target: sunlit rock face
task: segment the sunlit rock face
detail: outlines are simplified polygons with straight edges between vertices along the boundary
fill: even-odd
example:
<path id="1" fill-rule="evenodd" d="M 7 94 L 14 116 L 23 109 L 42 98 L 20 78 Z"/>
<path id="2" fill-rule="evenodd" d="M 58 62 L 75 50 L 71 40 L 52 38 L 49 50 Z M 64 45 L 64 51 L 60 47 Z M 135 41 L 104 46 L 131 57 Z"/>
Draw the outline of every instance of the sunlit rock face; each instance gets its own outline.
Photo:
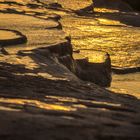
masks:
<path id="1" fill-rule="evenodd" d="M 92 0 L 67 0 L 69 1 L 61 0 L 56 0 L 61 4 L 62 4 L 63 7 L 66 8 L 73 10 L 79 10 L 84 8 L 92 4 Z"/>
<path id="2" fill-rule="evenodd" d="M 11 0 L 7 1 L 3 0 L 0 4 L 0 10 L 1 28 L 4 30 L 0 30 L 0 47 L 5 47 L 0 50 L 0 62 L 8 64 L 19 65 L 23 65 L 29 70 L 33 70 L 32 72 L 26 71 L 24 74 L 19 71 L 15 72 L 16 75 L 32 75 L 36 76 L 40 75 L 42 77 L 49 79 L 65 79 L 75 76 L 74 80 L 78 79 L 75 75 L 70 72 L 66 67 L 62 66 L 62 64 L 56 63 L 58 56 L 63 56 L 69 53 L 69 58 L 72 53 L 71 45 L 69 41 L 65 39 L 67 35 L 61 30 L 59 21 L 60 17 L 54 13 L 48 14 L 49 10 L 44 7 L 49 5 L 54 2 L 52 1 L 45 3 L 40 3 L 35 0 L 33 1 L 29 0 L 27 1 L 23 1 Z M 43 60 L 46 62 L 41 62 L 41 58 L 42 54 L 44 56 Z M 52 57 L 52 61 L 46 59 L 49 57 Z M 61 71 L 56 70 L 60 66 Z M 17 45 L 17 44 L 25 43 L 21 45 Z M 47 68 L 51 63 L 51 67 Z M 53 53 L 58 55 L 56 57 Z M 70 74 L 72 76 L 67 76 Z M 17 56 L 21 56 L 20 58 Z M 43 64 L 42 66 L 39 64 Z M 45 49 L 38 49 L 43 48 Z M 33 59 L 36 58 L 36 60 Z"/>

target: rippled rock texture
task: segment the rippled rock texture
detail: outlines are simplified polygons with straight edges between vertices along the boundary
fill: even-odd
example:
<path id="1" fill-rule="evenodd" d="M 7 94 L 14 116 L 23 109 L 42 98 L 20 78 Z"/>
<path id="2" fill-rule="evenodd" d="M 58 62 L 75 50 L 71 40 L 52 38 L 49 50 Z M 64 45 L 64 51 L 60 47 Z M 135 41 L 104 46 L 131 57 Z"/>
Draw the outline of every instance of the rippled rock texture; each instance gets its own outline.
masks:
<path id="1" fill-rule="evenodd" d="M 0 40 L 18 39 L 20 36 L 27 39 L 20 44 L 16 42 L 5 46 L 1 42 L 0 57 L 0 139 L 5 140 L 61 140 L 65 139 L 70 140 L 90 140 L 115 139 L 119 140 L 130 139 L 140 139 L 140 101 L 135 97 L 128 95 L 114 93 L 95 84 L 101 84 L 103 87 L 106 83 L 110 84 L 111 78 L 111 57 L 113 65 L 125 67 L 130 67 L 130 63 L 126 64 L 118 62 L 127 61 L 120 54 L 122 45 L 127 48 L 126 38 L 131 38 L 130 43 L 134 45 L 138 44 L 139 32 L 139 27 L 133 27 L 132 24 L 136 23 L 132 19 L 138 18 L 140 14 L 130 13 L 111 13 L 98 12 L 95 16 L 91 11 L 83 13 L 87 7 L 92 9 L 92 1 L 82 1 L 78 4 L 77 0 L 58 1 L 28 0 L 0 0 L 0 26 L 2 30 L 0 30 Z M 132 27 L 129 27 L 124 23 L 129 23 Z M 83 81 L 78 78 L 79 77 L 88 81 Z M 114 45 L 112 39 L 117 42 Z M 115 55 L 110 53 L 116 51 Z M 134 46 L 129 50 L 133 51 Z M 114 46 L 118 43 L 116 49 Z M 138 60 L 132 57 L 136 62 Z M 116 55 L 120 56 L 116 59 Z M 138 26 L 140 21 L 137 21 Z M 117 40 L 117 35 L 120 38 Z M 89 80 L 95 83 L 88 82 Z"/>
<path id="2" fill-rule="evenodd" d="M 114 81 L 113 79 L 112 86 L 113 84 L 113 89 L 118 89 L 117 92 L 126 93 L 128 94 L 131 93 L 139 95 L 140 91 L 139 92 L 139 87 L 140 81 L 138 80 L 135 81 L 135 78 L 128 78 L 128 82 L 127 80 L 123 74 L 132 73 L 134 73 L 132 77 L 136 77 L 135 72 L 139 73 L 140 59 L 140 48 L 139 46 L 140 42 L 139 37 L 140 39 L 140 27 L 139 29 L 140 23 L 140 14 L 132 11 L 133 10 L 123 8 L 128 11 L 126 12 L 118 9 L 111 7 L 113 8 L 102 7 L 102 3 L 100 7 L 95 7 L 94 10 L 95 14 L 87 14 L 87 13 L 79 15 L 71 15 L 71 13 L 68 17 L 67 15 L 63 16 L 61 20 L 64 25 L 63 29 L 72 36 L 72 43 L 75 50 L 79 50 L 80 54 L 83 56 L 87 57 L 89 62 L 95 63 L 96 62 L 100 62 L 103 56 L 99 54 L 101 53 L 96 53 L 99 55 L 95 55 L 94 51 L 96 52 L 103 51 L 109 53 L 109 54 L 111 58 L 112 69 L 114 73 L 121 74 L 120 77 L 124 76 L 124 80 L 122 77 L 121 83 L 119 80 L 115 81 L 115 85 L 121 85 L 123 85 L 118 87 L 116 86 L 114 88 Z M 132 85 L 135 86 L 136 84 L 136 91 L 133 91 L 134 88 L 127 88 L 128 87 L 132 87 Z M 124 82 L 125 83 L 128 83 L 127 84 L 126 88 Z"/>

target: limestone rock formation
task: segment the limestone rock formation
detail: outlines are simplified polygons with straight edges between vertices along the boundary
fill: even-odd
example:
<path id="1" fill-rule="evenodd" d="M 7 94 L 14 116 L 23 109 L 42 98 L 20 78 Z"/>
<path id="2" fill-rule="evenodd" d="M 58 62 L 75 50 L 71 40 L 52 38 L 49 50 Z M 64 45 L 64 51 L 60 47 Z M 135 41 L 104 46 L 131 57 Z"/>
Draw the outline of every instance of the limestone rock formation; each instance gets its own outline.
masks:
<path id="1" fill-rule="evenodd" d="M 27 42 L 27 37 L 21 33 L 17 31 L 14 30 L 2 29 L 0 31 L 0 46 L 2 47 L 6 46 L 15 45 L 22 44 Z"/>
<path id="2" fill-rule="evenodd" d="M 85 8 L 91 4 L 88 0 L 78 4 L 78 0 L 65 0 L 60 2 L 53 0 L 0 0 L 0 23 L 1 29 L 9 31 L 4 35 L 0 35 L 0 39 L 5 38 L 8 34 L 8 38 L 22 37 L 18 35 L 25 35 L 28 41 L 24 40 L 23 44 L 18 44 L 10 46 L 4 46 L 4 50 L 9 54 L 7 55 L 0 53 L 0 140 L 76 140 L 98 140 L 115 139 L 120 140 L 129 139 L 140 140 L 140 100 L 133 96 L 115 93 L 99 86 L 109 86 L 111 79 L 111 66 L 110 57 L 113 61 L 113 64 L 119 65 L 116 61 L 116 54 L 120 56 L 120 46 L 124 44 L 124 40 L 133 36 L 135 40 L 131 40 L 131 44 L 135 46 L 138 42 L 139 34 L 139 28 L 127 27 L 123 24 L 114 21 L 110 26 L 110 22 L 112 15 L 107 13 L 108 14 L 93 15 L 91 12 L 84 15 L 77 15 L 76 11 Z M 114 41 L 118 42 L 118 46 L 112 48 L 112 37 Z M 117 60 L 122 61 L 124 67 L 124 61 L 123 57 L 128 54 L 125 54 Z M 116 12 L 113 16 L 116 20 L 120 19 Z M 120 42 L 114 37 L 122 37 Z M 126 40 L 124 50 L 128 50 Z M 138 16 L 131 15 L 129 20 L 133 17 L 134 19 Z M 137 57 L 132 56 L 133 60 L 137 61 Z M 118 52 L 113 56 L 112 51 Z M 123 19 L 128 15 L 122 15 Z M 133 47 L 129 50 L 133 52 Z M 129 24 L 133 22 L 127 21 Z M 124 32 L 126 36 L 122 36 Z M 98 40 L 102 37 L 102 41 Z M 115 32 L 114 36 L 111 35 Z M 77 9 L 75 5 L 78 5 Z M 10 31 L 16 31 L 16 33 Z M 137 52 L 136 50 L 135 55 L 136 56 Z M 132 63 L 128 63 L 127 66 Z"/>

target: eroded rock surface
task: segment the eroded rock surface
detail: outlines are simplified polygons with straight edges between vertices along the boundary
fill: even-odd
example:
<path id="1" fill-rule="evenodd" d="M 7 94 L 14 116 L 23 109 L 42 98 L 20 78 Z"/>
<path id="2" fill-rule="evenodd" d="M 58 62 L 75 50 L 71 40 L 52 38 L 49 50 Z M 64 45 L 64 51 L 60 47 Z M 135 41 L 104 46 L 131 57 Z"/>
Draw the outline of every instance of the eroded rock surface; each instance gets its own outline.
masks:
<path id="1" fill-rule="evenodd" d="M 88 80 L 97 75 L 96 81 L 102 79 L 98 82 L 104 81 L 104 77 L 109 73 L 107 76 L 110 80 L 110 69 L 111 67 L 110 58 L 107 52 L 99 51 L 98 49 L 91 51 L 89 44 L 89 49 L 80 49 L 84 46 L 83 39 L 92 35 L 92 40 L 94 34 L 89 34 L 88 29 L 86 33 L 84 28 L 98 27 L 108 27 L 99 25 L 100 16 L 98 19 L 91 17 L 78 16 L 76 11 L 63 6 L 63 1 L 61 1 L 61 5 L 55 1 L 22 0 L 18 1 L 14 0 L 0 0 L 0 25 L 2 29 L 7 29 L 19 31 L 27 37 L 27 43 L 20 45 L 7 46 L 3 49 L 8 53 L 6 54 L 0 53 L 0 135 L 0 139 L 5 140 L 47 140 L 58 140 L 66 139 L 70 140 L 117 139 L 140 139 L 139 130 L 140 132 L 140 101 L 136 98 L 130 95 L 116 94 L 89 82 L 84 82 L 75 76 L 79 70 L 83 70 L 81 73 L 88 77 Z M 65 32 L 71 35 L 72 39 L 66 35 Z M 62 16 L 61 24 L 59 20 Z M 73 44 L 74 50 L 71 49 Z M 99 28 L 95 28 L 100 32 Z M 93 47 L 94 43 L 92 42 Z"/>
<path id="2" fill-rule="evenodd" d="M 72 43 L 75 51 L 79 50 L 80 54 L 86 57 L 88 57 L 89 61 L 94 63 L 100 61 L 100 54 L 99 50 L 101 50 L 105 52 L 108 52 L 111 58 L 112 69 L 114 73 L 121 74 L 131 73 L 133 72 L 133 77 L 135 77 L 135 73 L 134 72 L 139 72 L 140 60 L 139 56 L 140 52 L 140 48 L 139 46 L 140 42 L 139 37 L 140 39 L 140 27 L 139 29 L 140 23 L 140 14 L 129 10 L 129 8 L 125 9 L 127 7 L 124 7 L 124 10 L 130 11 L 128 12 L 122 12 L 122 10 L 111 7 L 101 7 L 104 5 L 102 4 L 101 3 L 100 7 L 96 7 L 94 8 L 95 14 L 85 13 L 77 16 L 77 14 L 75 15 L 69 14 L 69 16 L 63 14 L 61 21 L 63 25 L 63 29 L 72 36 Z M 140 81 L 138 79 L 136 83 L 135 82 L 135 78 L 132 79 L 127 81 L 127 80 L 124 75 L 124 77 L 121 84 L 119 80 L 118 80 L 113 83 L 113 91 L 115 87 L 116 92 L 124 92 L 128 94 L 132 92 L 134 88 L 129 89 L 125 88 L 125 84 L 123 84 L 124 80 L 127 84 L 126 88 L 127 87 L 129 87 L 129 83 L 131 85 L 139 85 Z M 134 91 L 137 95 L 140 93 L 138 89 L 137 93 Z M 96 56 L 94 52 L 99 52 Z M 123 86 L 119 86 L 117 89 L 117 85 L 121 85 Z M 105 0 L 101 2 L 105 2 L 107 0 Z M 117 0 L 114 2 L 117 3 Z M 139 86 L 136 88 L 139 89 Z M 106 6 L 110 6 L 108 5 L 106 4 Z M 123 75 L 119 75 L 122 76 L 123 78 Z"/>

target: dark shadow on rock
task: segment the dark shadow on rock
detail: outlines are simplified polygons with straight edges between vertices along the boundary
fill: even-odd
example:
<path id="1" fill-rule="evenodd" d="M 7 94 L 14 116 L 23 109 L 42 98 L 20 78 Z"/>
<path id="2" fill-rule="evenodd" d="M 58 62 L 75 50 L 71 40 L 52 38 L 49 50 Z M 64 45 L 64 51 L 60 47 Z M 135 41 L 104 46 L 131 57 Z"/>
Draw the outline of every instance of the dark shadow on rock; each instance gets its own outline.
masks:
<path id="1" fill-rule="evenodd" d="M 25 6 L 21 3 L 19 3 L 15 1 L 6 1 L 2 2 L 1 0 L 0 4 L 4 4 L 13 5 Z"/>
<path id="2" fill-rule="evenodd" d="M 5 46 L 15 45 L 22 44 L 27 42 L 27 37 L 20 32 L 15 30 L 4 29 L 0 29 L 0 31 L 5 31 L 13 33 L 18 36 L 15 38 L 4 39 L 0 39 L 0 46 L 4 47 Z"/>
<path id="3" fill-rule="evenodd" d="M 105 62 L 101 63 L 91 63 L 87 61 L 83 60 L 76 60 L 77 65 L 79 65 L 77 72 L 78 77 L 83 80 L 85 81 L 89 81 L 94 83 L 103 87 L 109 87 L 111 83 L 112 79 L 111 74 L 111 61 L 109 56 Z"/>
<path id="4" fill-rule="evenodd" d="M 94 14 L 92 13 L 93 14 L 89 13 L 84 13 L 80 15 L 79 16 L 80 19 L 80 16 L 84 16 L 88 18 L 100 18 L 100 17 L 102 18 L 109 19 L 117 21 L 121 21 L 119 22 L 125 24 L 129 26 L 140 27 L 140 22 L 139 18 L 140 20 L 140 15 L 139 13 L 131 12 L 121 12 L 115 13 L 117 12 L 112 13 L 108 12 L 103 13 L 99 12 L 94 12 Z M 103 25 L 106 26 L 113 26 L 111 25 Z M 114 26 L 116 26 L 115 24 Z"/>
<path id="5" fill-rule="evenodd" d="M 138 0 L 121 0 L 125 2 L 126 2 L 135 10 L 136 10 L 140 11 L 140 1 Z"/>
<path id="6" fill-rule="evenodd" d="M 83 99 L 92 100 L 94 99 L 102 101 L 102 100 L 118 102 L 115 98 L 112 98 L 113 96 L 117 98 L 118 97 L 123 98 L 119 100 L 121 100 L 125 99 L 136 100 L 136 98 L 128 98 L 132 96 L 129 95 L 125 95 L 115 94 L 114 95 L 106 90 L 98 86 L 91 83 L 88 86 L 87 82 L 77 82 L 61 80 L 53 80 L 45 78 L 41 76 L 34 76 L 26 74 L 29 73 L 36 74 L 38 71 L 38 69 L 34 69 L 32 70 L 25 67 L 25 65 L 16 65 L 3 62 L 0 62 L 0 87 L 1 95 L 6 97 L 6 95 L 10 97 L 14 96 L 18 97 L 28 97 L 30 98 L 43 97 L 47 95 L 54 95 L 68 97 L 74 97 L 78 99 Z M 26 93 L 27 89 L 34 91 Z M 37 93 L 39 94 L 34 94 Z M 111 96 L 109 95 L 112 94 Z"/>
<path id="7" fill-rule="evenodd" d="M 126 3 L 121 0 L 114 0 L 116 1 L 112 0 L 93 0 L 94 6 L 96 8 L 103 8 L 115 10 L 123 11 L 127 12 L 125 11 L 132 11 L 132 8 Z"/>
<path id="8" fill-rule="evenodd" d="M 91 13 L 93 14 L 94 12 L 94 5 L 92 4 L 82 9 L 76 10 L 78 11 L 72 11 L 75 13 L 80 16 Z"/>
<path id="9" fill-rule="evenodd" d="M 126 13 L 99 13 L 99 15 L 103 18 L 109 19 L 113 20 L 120 21 L 120 23 L 121 23 L 132 26 L 136 27 L 140 27 L 140 19 L 139 21 L 140 17 L 140 14 L 135 14 L 134 12 L 130 13 L 124 12 Z"/>
<path id="10" fill-rule="evenodd" d="M 121 68 L 117 67 L 113 67 L 111 68 L 113 73 L 118 74 L 124 74 L 133 73 L 140 72 L 140 67 L 128 68 Z"/>
<path id="11" fill-rule="evenodd" d="M 78 140 L 76 139 L 84 140 L 84 137 L 100 137 L 105 136 L 103 140 L 110 137 L 114 139 L 129 138 L 131 137 L 135 139 L 139 138 L 140 136 L 138 132 L 140 127 L 138 124 L 139 122 L 139 105 L 140 101 L 137 99 L 126 95 L 114 94 L 93 84 L 88 85 L 85 83 L 79 83 L 57 80 L 56 81 L 47 79 L 42 77 L 29 75 L 18 75 L 15 73 L 23 73 L 23 74 L 27 72 L 34 73 L 34 71 L 28 69 L 23 65 L 16 65 L 0 62 L 0 97 L 5 102 L 0 101 L 0 117 L 1 127 L 0 138 L 3 138 L 7 140 L 28 139 L 38 140 L 38 137 L 43 139 L 47 138 L 48 139 L 56 140 L 56 137 L 61 139 L 63 138 L 67 138 L 71 140 Z M 60 105 L 63 107 L 79 107 L 74 111 L 64 111 L 44 108 L 40 106 L 35 106 L 42 104 L 47 106 L 52 105 Z M 24 104 L 19 104 L 18 100 L 23 101 L 24 99 Z M 117 133 L 121 129 L 122 134 Z M 70 136 L 72 131 L 74 135 Z M 10 100 L 15 101 L 16 102 L 10 102 Z M 104 130 L 109 130 L 109 134 L 107 131 Z M 88 133 L 89 131 L 93 133 Z"/>

